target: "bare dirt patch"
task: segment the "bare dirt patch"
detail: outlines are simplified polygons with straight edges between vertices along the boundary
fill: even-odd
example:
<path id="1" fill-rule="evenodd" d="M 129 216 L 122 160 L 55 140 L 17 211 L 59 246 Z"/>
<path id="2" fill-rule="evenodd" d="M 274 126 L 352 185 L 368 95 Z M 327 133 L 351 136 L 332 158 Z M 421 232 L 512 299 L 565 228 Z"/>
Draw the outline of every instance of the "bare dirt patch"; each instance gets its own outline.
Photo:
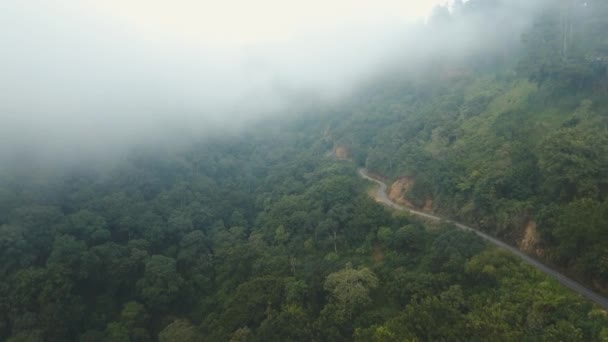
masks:
<path id="1" fill-rule="evenodd" d="M 335 157 L 339 160 L 347 160 L 349 157 L 349 152 L 347 147 L 343 146 L 337 146 L 334 150 Z"/>
<path id="2" fill-rule="evenodd" d="M 411 177 L 402 177 L 395 181 L 390 187 L 388 192 L 388 196 L 393 202 L 410 207 L 414 207 L 412 203 L 407 199 L 407 194 L 410 189 L 414 186 L 415 180 Z"/>
<path id="3" fill-rule="evenodd" d="M 540 240 L 540 234 L 538 233 L 536 221 L 532 220 L 528 220 L 525 226 L 524 235 L 520 241 L 518 245 L 519 249 L 527 253 L 539 255 L 543 255 L 543 249 L 539 248 Z"/>
<path id="4" fill-rule="evenodd" d="M 429 198 L 430 199 L 426 199 L 424 206 L 422 209 L 423 211 L 428 212 L 432 212 L 433 208 L 433 200 Z"/>
<path id="5" fill-rule="evenodd" d="M 382 247 L 380 243 L 376 242 L 377 243 L 374 243 L 372 251 L 372 260 L 377 263 L 379 263 L 383 261 L 384 259 L 384 253 Z"/>

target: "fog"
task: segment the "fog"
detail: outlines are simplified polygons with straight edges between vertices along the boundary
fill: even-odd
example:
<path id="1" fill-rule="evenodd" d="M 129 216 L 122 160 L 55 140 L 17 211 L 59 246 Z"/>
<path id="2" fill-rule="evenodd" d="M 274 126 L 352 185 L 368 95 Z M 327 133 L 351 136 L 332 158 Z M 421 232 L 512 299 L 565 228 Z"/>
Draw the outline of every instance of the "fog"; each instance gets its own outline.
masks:
<path id="1" fill-rule="evenodd" d="M 431 30 L 424 23 L 442 15 L 438 9 L 429 17 L 433 7 L 446 1 L 337 1 L 326 4 L 320 1 L 296 2 L 261 1 L 254 6 L 249 2 L 233 1 L 223 5 L 205 1 L 103 1 L 81 0 L 25 1 L 9 0 L 0 3 L 0 42 L 2 49 L 0 56 L 0 135 L 2 139 L 0 159 L 29 151 L 47 158 L 102 154 L 126 150 L 134 144 L 222 132 L 234 132 L 253 120 L 282 113 L 288 104 L 303 94 L 316 101 L 334 101 L 348 95 L 359 83 L 392 64 L 415 70 L 434 56 L 467 59 L 476 51 L 507 45 L 495 40 L 501 33 L 478 30 L 488 19 L 471 16 L 454 24 L 447 30 L 438 25 Z M 530 1 L 514 1 L 519 4 L 497 15 L 509 34 L 529 24 Z"/>

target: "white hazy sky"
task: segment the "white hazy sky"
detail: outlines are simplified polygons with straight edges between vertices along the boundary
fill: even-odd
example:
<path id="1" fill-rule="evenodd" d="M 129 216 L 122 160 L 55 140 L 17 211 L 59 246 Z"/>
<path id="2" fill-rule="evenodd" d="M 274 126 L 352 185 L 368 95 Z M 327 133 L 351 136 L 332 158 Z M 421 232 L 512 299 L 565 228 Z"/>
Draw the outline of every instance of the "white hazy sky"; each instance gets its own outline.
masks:
<path id="1" fill-rule="evenodd" d="M 339 95 L 347 91 L 401 47 L 410 22 L 424 18 L 436 4 L 444 4 L 446 0 L 110 0 L 0 0 L 0 153 L 14 150 L 17 145 L 57 146 L 73 154 L 89 145 L 104 150 L 109 143 L 142 139 L 158 135 L 170 126 L 207 129 L 210 124 L 232 126 L 242 117 L 253 118 L 277 109 L 295 92 L 311 89 L 324 96 Z"/>
<path id="2" fill-rule="evenodd" d="M 300 35 L 330 27 L 360 23 L 370 23 L 391 19 L 412 20 L 425 17 L 434 5 L 447 3 L 446 0 L 257 0 L 171 0 L 81 0 L 81 5 L 99 13 L 111 20 L 116 20 L 151 40 L 162 38 L 205 42 L 213 44 L 230 45 L 254 44 L 288 40 Z"/>

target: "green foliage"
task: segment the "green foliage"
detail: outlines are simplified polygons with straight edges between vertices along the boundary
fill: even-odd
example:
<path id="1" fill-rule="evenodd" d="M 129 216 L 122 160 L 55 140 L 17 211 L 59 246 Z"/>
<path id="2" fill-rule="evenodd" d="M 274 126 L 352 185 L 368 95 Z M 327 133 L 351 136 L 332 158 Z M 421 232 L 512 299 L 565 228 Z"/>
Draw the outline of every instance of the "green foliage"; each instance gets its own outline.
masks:
<path id="1" fill-rule="evenodd" d="M 500 251 L 489 249 L 475 236 L 445 225 L 431 230 L 403 215 L 393 215 L 369 198 L 351 163 L 325 159 L 323 149 L 310 158 L 317 135 L 309 134 L 307 145 L 292 148 L 293 135 L 279 146 L 270 138 L 254 138 L 268 153 L 252 156 L 245 140 L 178 152 L 194 161 L 176 165 L 169 178 L 145 187 L 125 185 L 123 178 L 139 169 L 131 164 L 124 171 L 113 174 L 89 199 L 70 204 L 72 211 L 58 212 L 46 202 L 15 209 L 10 222 L 2 224 L 3 253 L 21 258 L 2 260 L 6 276 L 0 283 L 0 338 L 11 340 L 152 341 L 224 340 L 241 341 L 351 341 L 402 341 L 455 339 L 480 341 L 490 335 L 506 341 L 532 335 L 535 340 L 550 339 L 558 334 L 591 340 L 598 338 L 608 319 L 590 306 Z M 560 223 L 554 234 L 560 239 L 578 229 L 576 212 L 585 211 L 590 220 L 578 243 L 586 243 L 585 234 L 601 234 L 605 208 L 592 199 L 581 199 L 565 212 L 547 211 L 547 221 Z M 208 160 L 210 152 L 219 163 L 227 148 L 240 168 L 215 174 L 220 166 Z M 152 156 L 141 172 L 158 173 Z M 45 234 L 35 232 L 47 219 L 54 228 Z M 596 257 L 602 251 L 593 249 L 580 262 Z M 256 190 L 253 195 L 241 192 L 245 186 Z M 181 181 L 188 180 L 192 186 L 183 187 Z M 213 178 L 202 179 L 200 175 L 209 173 Z M 301 130 L 299 122 L 291 133 Z M 247 178 L 248 173 L 264 176 Z"/>
<path id="2" fill-rule="evenodd" d="M 566 128 L 558 131 L 549 136 L 542 142 L 539 163 L 541 171 L 547 182 L 547 186 L 551 187 L 549 194 L 568 202 L 577 197 L 589 197 L 596 198 L 600 197 L 601 187 L 606 181 L 605 176 L 608 172 L 608 133 L 595 130 L 585 130 L 574 128 Z"/>
<path id="3" fill-rule="evenodd" d="M 271 315 L 262 322 L 256 332 L 255 341 L 305 341 L 312 340 L 313 334 L 311 318 L 301 307 L 295 306 L 288 306 L 280 312 Z"/>
<path id="4" fill-rule="evenodd" d="M 324 289 L 328 291 L 331 295 L 330 304 L 334 304 L 338 310 L 343 311 L 345 315 L 350 316 L 353 312 L 370 303 L 371 299 L 369 296 L 369 292 L 378 286 L 378 280 L 375 274 L 367 268 L 362 268 L 357 270 L 352 268 L 352 265 L 348 264 L 345 269 L 328 275 L 324 283 Z"/>
<path id="5" fill-rule="evenodd" d="M 493 25 L 478 43 L 490 45 L 486 51 L 451 60 L 435 55 L 432 70 L 420 71 L 426 76 L 407 78 L 399 72 L 372 80 L 351 98 L 327 108 L 319 104 L 298 118 L 268 120 L 237 137 L 205 139 L 186 147 L 137 149 L 111 167 L 92 165 L 36 179 L 27 172 L 0 175 L 0 340 L 13 341 L 418 341 L 556 341 L 599 341 L 608 339 L 608 316 L 602 311 L 502 251 L 487 247 L 478 237 L 447 224 L 428 226 L 405 215 L 392 214 L 367 196 L 367 184 L 357 177 L 356 168 L 363 165 L 389 179 L 407 176 L 415 181 L 407 196 L 411 203 L 471 223 L 517 245 L 526 234 L 523 227 L 534 220 L 538 226 L 536 248 L 550 261 L 581 275 L 588 283 L 603 286 L 608 282 L 608 184 L 607 81 L 606 1 L 594 0 L 569 12 L 548 2 L 525 33 L 522 45 L 519 36 L 500 36 L 495 29 L 503 10 L 516 11 L 517 1 L 472 0 L 457 3 L 453 12 L 438 8 L 430 21 L 445 31 L 467 18 L 489 18 Z M 325 155 L 336 144 L 348 146 L 353 161 L 335 161 Z M 575 25 L 568 37 L 565 17 Z"/>
<path id="6" fill-rule="evenodd" d="M 174 321 L 163 329 L 158 336 L 158 342 L 196 342 L 201 340 L 201 336 L 196 329 L 191 323 L 186 320 L 179 319 Z"/>
<path id="7" fill-rule="evenodd" d="M 145 265 L 145 269 L 144 276 L 137 283 L 138 292 L 146 305 L 155 310 L 161 310 L 171 304 L 176 302 L 183 290 L 184 285 L 184 281 L 177 271 L 176 262 L 174 259 L 160 255 L 153 255 Z"/>
<path id="8" fill-rule="evenodd" d="M 415 181 L 405 196 L 412 205 L 421 209 L 430 203 L 435 211 L 468 223 L 515 245 L 522 245 L 526 226 L 535 221 L 539 235 L 528 249 L 548 261 L 567 269 L 588 285 L 604 292 L 608 283 L 605 276 L 606 240 L 597 223 L 589 222 L 588 210 L 574 211 L 569 205 L 586 198 L 599 207 L 608 199 L 608 101 L 608 50 L 602 30 L 608 27 L 608 8 L 603 1 L 538 2 L 532 16 L 532 25 L 524 27 L 522 35 L 502 37 L 501 45 L 510 47 L 500 51 L 478 51 L 464 60 L 436 57 L 433 61 L 434 71 L 425 70 L 422 77 L 390 76 L 377 78 L 357 93 L 357 97 L 347 102 L 347 109 L 331 122 L 334 140 L 347 141 L 369 170 L 391 181 L 406 176 Z M 472 15 L 500 20 L 500 13 L 518 13 L 522 4 L 516 1 L 478 0 L 457 5 L 458 9 L 448 14 L 445 9 L 437 10 L 438 26 L 446 30 Z"/>

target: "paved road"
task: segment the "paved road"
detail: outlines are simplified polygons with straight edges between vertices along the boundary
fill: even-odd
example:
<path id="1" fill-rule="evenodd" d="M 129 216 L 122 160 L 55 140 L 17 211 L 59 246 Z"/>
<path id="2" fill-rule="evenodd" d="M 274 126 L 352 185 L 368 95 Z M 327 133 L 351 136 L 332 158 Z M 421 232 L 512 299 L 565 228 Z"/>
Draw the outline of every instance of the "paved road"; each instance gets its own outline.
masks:
<path id="1" fill-rule="evenodd" d="M 558 282 L 608 310 L 608 298 L 607 298 L 596 293 L 577 282 L 558 272 L 543 264 L 537 260 L 525 254 L 516 248 L 471 227 L 450 220 L 402 206 L 390 200 L 386 193 L 387 185 L 381 181 L 369 175 L 365 169 L 359 169 L 359 175 L 363 178 L 373 182 L 379 185 L 376 191 L 375 197 L 377 201 L 382 203 L 394 209 L 402 211 L 406 211 L 412 214 L 434 221 L 441 221 L 451 223 L 460 229 L 473 232 L 483 239 L 501 248 L 505 249 L 542 272 L 556 279 Z"/>

